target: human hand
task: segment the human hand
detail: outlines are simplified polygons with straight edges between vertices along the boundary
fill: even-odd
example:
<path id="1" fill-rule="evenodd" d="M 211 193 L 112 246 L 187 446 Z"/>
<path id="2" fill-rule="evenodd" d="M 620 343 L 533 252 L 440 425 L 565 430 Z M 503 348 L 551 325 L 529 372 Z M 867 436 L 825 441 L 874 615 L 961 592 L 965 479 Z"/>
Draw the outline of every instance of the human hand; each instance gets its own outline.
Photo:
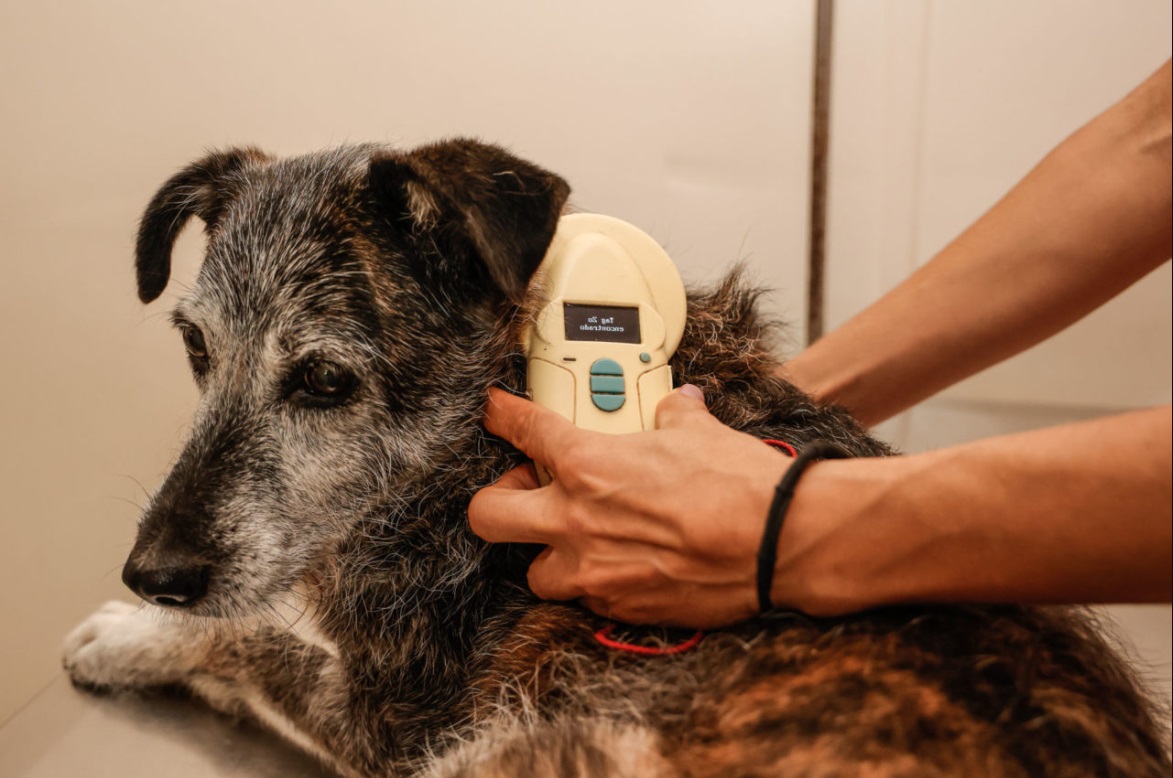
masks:
<path id="1" fill-rule="evenodd" d="M 626 622 L 710 628 L 739 621 L 758 613 L 755 580 L 757 550 L 774 486 L 791 461 L 754 437 L 728 428 L 708 413 L 698 388 L 686 385 L 658 404 L 655 431 L 615 435 L 580 430 L 555 412 L 499 390 L 491 390 L 485 422 L 487 430 L 507 440 L 551 472 L 554 481 L 541 488 L 532 465 L 519 466 L 475 496 L 468 511 L 472 530 L 490 542 L 521 542 L 547 545 L 529 569 L 529 584 L 537 596 L 555 600 L 577 599 L 598 614 Z"/>

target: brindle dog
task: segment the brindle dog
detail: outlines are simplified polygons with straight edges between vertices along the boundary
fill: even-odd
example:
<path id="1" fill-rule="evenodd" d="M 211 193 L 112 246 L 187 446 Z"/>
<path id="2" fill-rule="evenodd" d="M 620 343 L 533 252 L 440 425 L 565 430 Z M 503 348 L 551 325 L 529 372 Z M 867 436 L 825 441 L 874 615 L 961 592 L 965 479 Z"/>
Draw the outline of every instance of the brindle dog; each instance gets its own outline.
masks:
<path id="1" fill-rule="evenodd" d="M 605 648 L 593 636 L 604 622 L 574 605 L 538 602 L 523 585 L 533 547 L 486 545 L 469 531 L 465 510 L 474 492 L 520 461 L 519 454 L 479 425 L 490 384 L 521 391 L 525 369 L 516 347 L 519 325 L 534 308 L 529 282 L 546 249 L 569 192 L 565 181 L 492 145 L 455 139 L 406 152 L 364 145 L 278 161 L 250 148 L 213 153 L 177 174 L 155 195 L 142 220 L 137 246 L 138 294 L 153 301 L 167 285 L 172 244 L 190 216 L 204 220 L 209 244 L 197 283 L 174 311 L 202 397 L 189 440 L 144 516 L 122 579 L 151 606 L 107 605 L 78 627 L 66 642 L 65 664 L 75 683 L 90 688 L 181 687 L 223 712 L 256 718 L 349 776 L 689 776 L 1160 776 L 1171 772 L 1166 745 L 1137 681 L 1083 616 L 1068 610 L 1006 606 L 907 607 L 826 620 L 782 612 L 709 634 L 692 651 L 646 658 Z M 741 430 L 801 446 L 815 438 L 831 438 L 863 457 L 891 454 L 841 410 L 816 404 L 776 375 L 769 328 L 755 312 L 755 293 L 733 276 L 711 293 L 690 295 L 687 331 L 673 362 L 676 380 L 702 386 L 715 416 Z M 672 642 L 678 634 L 632 628 L 628 639 Z"/>

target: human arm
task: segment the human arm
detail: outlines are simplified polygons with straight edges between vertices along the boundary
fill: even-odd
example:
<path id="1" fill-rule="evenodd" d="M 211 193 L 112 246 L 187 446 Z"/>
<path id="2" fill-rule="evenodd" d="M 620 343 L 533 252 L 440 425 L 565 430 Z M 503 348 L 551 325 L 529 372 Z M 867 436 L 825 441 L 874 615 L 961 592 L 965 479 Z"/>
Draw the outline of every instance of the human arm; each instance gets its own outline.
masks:
<path id="1" fill-rule="evenodd" d="M 786 378 L 818 399 L 847 407 L 865 424 L 875 424 L 962 379 L 1026 349 L 1065 328 L 1117 294 L 1170 257 L 1173 225 L 1171 66 L 1168 61 L 1134 91 L 1064 141 L 987 213 L 919 270 L 883 298 L 787 362 L 781 370 Z"/>
<path id="2" fill-rule="evenodd" d="M 802 476 L 781 534 L 772 593 L 773 603 L 818 615 L 833 615 L 891 603 L 956 601 L 1017 602 L 1169 601 L 1170 594 L 1170 408 L 1165 408 L 990 440 L 916 456 L 817 462 Z M 530 568 L 529 583 L 539 597 L 580 600 L 596 612 L 625 621 L 713 628 L 756 614 L 755 559 L 773 487 L 790 462 L 757 440 L 719 424 L 693 392 L 677 390 L 659 405 L 656 430 L 618 438 L 579 430 L 553 412 L 499 391 L 491 395 L 485 425 L 551 469 L 556 480 L 540 489 L 529 467 L 518 468 L 475 496 L 469 512 L 473 530 L 488 540 L 540 543 L 548 546 Z"/>
<path id="3" fill-rule="evenodd" d="M 833 614 L 875 605 L 910 602 L 991 602 L 1058 603 L 1169 602 L 1171 587 L 1171 439 L 1173 432 L 1169 405 L 1105 418 L 997 437 L 912 456 L 819 463 L 804 476 L 783 535 L 773 594 L 778 601 L 804 603 L 804 611 Z"/>

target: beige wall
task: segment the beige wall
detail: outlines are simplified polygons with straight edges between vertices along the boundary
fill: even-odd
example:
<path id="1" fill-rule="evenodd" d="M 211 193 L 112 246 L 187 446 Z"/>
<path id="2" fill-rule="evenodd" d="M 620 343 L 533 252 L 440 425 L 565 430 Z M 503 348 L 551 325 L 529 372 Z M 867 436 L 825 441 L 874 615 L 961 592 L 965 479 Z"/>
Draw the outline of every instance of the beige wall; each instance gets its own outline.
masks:
<path id="1" fill-rule="evenodd" d="M 350 141 L 413 143 L 448 134 L 475 134 L 502 142 L 569 177 L 579 205 L 630 219 L 665 242 L 689 279 L 707 278 L 735 259 L 746 258 L 777 291 L 772 305 L 794 321 L 802 321 L 813 0 L 741 2 L 354 2 L 331 4 L 290 1 L 163 3 L 139 0 L 47 3 L 11 0 L 0 4 L 0 89 L 4 95 L 0 171 L 0 363 L 6 367 L 0 400 L 0 722 L 57 673 L 60 635 L 103 599 L 128 596 L 117 579 L 140 507 L 174 455 L 195 398 L 177 339 L 164 322 L 167 300 L 142 310 L 134 298 L 130 251 L 136 217 L 159 182 L 208 146 L 251 142 L 281 154 Z M 1102 107 L 1169 54 L 1169 4 L 1162 1 L 929 3 L 925 0 L 838 3 L 830 239 L 832 321 L 841 320 L 889 287 L 975 216 L 1077 121 Z M 1027 360 L 959 390 L 977 411 L 933 404 L 891 430 L 913 448 L 1063 417 L 1091 400 L 1114 406 L 1169 397 L 1168 269 L 1138 297 L 1069 335 L 1052 362 Z M 1050 375 L 1087 366 L 1088 352 L 1126 382 L 1090 385 L 1086 396 L 1059 396 Z M 180 241 L 177 287 L 196 270 L 200 240 L 193 232 Z M 1120 343 L 1140 344 L 1140 357 L 1121 355 Z M 1056 99 L 1034 100 L 1037 89 L 1061 89 Z M 982 402 L 1018 403 L 1008 416 Z"/>
<path id="2" fill-rule="evenodd" d="M 157 185 L 208 146 L 252 142 L 276 153 L 296 153 L 348 141 L 419 142 L 450 134 L 474 134 L 503 143 L 568 177 L 579 206 L 633 220 L 666 244 L 690 280 L 710 276 L 736 259 L 745 257 L 778 292 L 772 304 L 802 321 L 813 1 L 540 3 L 534 2 L 234 2 L 164 3 L 142 0 L 45 3 L 15 0 L 0 4 L 0 93 L 4 94 L 0 152 L 0 364 L 7 367 L 0 394 L 0 711 L 0 722 L 58 673 L 60 636 L 105 598 L 130 598 L 118 580 L 140 507 L 176 452 L 195 398 L 179 341 L 164 321 L 168 299 L 142 310 L 134 297 L 130 250 L 136 219 Z M 174 291 L 196 269 L 200 241 L 194 230 L 182 238 Z"/>

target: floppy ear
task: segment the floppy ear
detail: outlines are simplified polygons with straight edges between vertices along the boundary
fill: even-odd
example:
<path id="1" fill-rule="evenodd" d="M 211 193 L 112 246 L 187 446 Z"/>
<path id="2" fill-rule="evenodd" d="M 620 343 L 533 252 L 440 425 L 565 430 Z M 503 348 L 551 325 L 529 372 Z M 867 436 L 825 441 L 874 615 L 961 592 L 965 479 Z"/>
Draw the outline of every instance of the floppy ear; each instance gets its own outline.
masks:
<path id="1" fill-rule="evenodd" d="M 453 139 L 425 146 L 405 154 L 390 154 L 372 159 L 369 174 L 371 189 L 387 214 L 410 220 L 414 234 L 428 233 L 433 242 L 444 247 L 458 241 L 479 260 L 494 285 L 511 301 L 520 302 L 531 276 L 545 255 L 571 188 L 561 177 L 511 155 L 501 147 L 469 139 Z"/>
<path id="2" fill-rule="evenodd" d="M 161 295 L 169 279 L 173 244 L 189 218 L 194 215 L 202 219 L 209 228 L 213 227 L 233 195 L 231 181 L 234 174 L 250 162 L 269 159 L 263 152 L 252 148 L 235 148 L 212 153 L 182 170 L 165 183 L 151 200 L 140 222 L 136 245 L 136 267 L 139 298 L 146 304 Z"/>

